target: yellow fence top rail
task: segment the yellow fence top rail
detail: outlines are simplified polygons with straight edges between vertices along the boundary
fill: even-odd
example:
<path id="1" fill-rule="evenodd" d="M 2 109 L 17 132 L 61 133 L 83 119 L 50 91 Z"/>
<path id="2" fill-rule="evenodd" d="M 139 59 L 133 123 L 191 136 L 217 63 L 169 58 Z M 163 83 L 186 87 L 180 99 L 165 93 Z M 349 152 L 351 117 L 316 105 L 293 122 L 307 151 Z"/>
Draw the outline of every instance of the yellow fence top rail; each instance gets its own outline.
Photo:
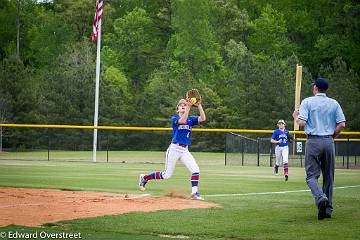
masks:
<path id="1" fill-rule="evenodd" d="M 11 127 L 34 128 L 49 128 L 72 129 L 89 129 L 108 130 L 112 130 L 135 131 L 171 131 L 173 128 L 159 127 L 141 127 L 119 126 L 102 126 L 80 125 L 60 125 L 38 124 L 18 124 L 4 123 L 0 123 L 0 127 Z M 193 131 L 200 132 L 224 132 L 231 133 L 229 132 L 238 133 L 262 133 L 271 134 L 275 130 L 265 130 L 243 129 L 220 129 L 198 128 L 194 128 Z M 340 134 L 342 135 L 360 135 L 359 131 L 345 131 Z M 304 135 L 304 131 L 288 131 L 291 133 L 296 134 L 300 134 Z"/>

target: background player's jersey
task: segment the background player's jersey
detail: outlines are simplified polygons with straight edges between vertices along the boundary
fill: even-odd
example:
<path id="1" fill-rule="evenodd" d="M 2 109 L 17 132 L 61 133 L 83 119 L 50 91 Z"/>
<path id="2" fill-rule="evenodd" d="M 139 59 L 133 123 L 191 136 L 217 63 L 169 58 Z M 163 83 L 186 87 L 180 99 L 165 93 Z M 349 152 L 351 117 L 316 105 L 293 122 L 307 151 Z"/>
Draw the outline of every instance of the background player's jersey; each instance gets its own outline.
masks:
<path id="1" fill-rule="evenodd" d="M 172 117 L 172 123 L 173 133 L 172 142 L 180 144 L 190 145 L 190 136 L 191 134 L 192 126 L 199 125 L 198 118 L 198 116 L 189 116 L 185 124 L 178 124 L 178 120 L 180 119 L 180 115 L 175 115 L 173 116 Z"/>
<path id="2" fill-rule="evenodd" d="M 279 143 L 276 144 L 281 147 L 286 146 L 288 146 L 288 139 L 289 133 L 285 128 L 283 131 L 279 129 L 278 129 L 276 130 L 275 130 L 271 138 L 277 141 L 281 140 L 281 142 Z"/>

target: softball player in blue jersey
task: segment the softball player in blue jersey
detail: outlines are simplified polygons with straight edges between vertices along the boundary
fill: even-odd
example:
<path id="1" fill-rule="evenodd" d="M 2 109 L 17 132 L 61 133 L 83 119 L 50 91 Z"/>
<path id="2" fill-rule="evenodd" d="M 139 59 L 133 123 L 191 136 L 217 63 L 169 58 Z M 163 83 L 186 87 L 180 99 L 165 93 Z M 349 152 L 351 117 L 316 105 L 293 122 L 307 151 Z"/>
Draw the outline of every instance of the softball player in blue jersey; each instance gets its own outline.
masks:
<path id="1" fill-rule="evenodd" d="M 199 193 L 198 188 L 199 177 L 200 169 L 188 148 L 190 144 L 190 138 L 192 127 L 197 125 L 206 120 L 206 116 L 201 104 L 197 105 L 200 116 L 189 116 L 189 112 L 191 108 L 192 104 L 184 99 L 181 99 L 178 103 L 176 109 L 178 115 L 172 116 L 172 122 L 173 136 L 171 140 L 171 143 L 166 152 L 165 169 L 163 172 L 156 171 L 148 174 L 147 175 L 141 174 L 139 180 L 139 186 L 141 191 L 145 191 L 145 186 L 149 180 L 157 179 L 157 180 L 170 178 L 173 174 L 177 160 L 180 160 L 188 169 L 192 173 L 191 177 L 192 193 L 191 198 L 195 200 L 203 200 Z"/>
<path id="2" fill-rule="evenodd" d="M 275 160 L 274 170 L 274 174 L 278 176 L 278 170 L 280 162 L 280 160 L 282 160 L 285 179 L 286 182 L 288 179 L 288 158 L 289 152 L 288 145 L 289 137 L 289 133 L 285 128 L 286 125 L 284 120 L 280 119 L 277 124 L 278 125 L 278 129 L 274 131 L 272 136 L 271 138 L 271 142 L 276 144 L 275 150 L 276 162 Z"/>

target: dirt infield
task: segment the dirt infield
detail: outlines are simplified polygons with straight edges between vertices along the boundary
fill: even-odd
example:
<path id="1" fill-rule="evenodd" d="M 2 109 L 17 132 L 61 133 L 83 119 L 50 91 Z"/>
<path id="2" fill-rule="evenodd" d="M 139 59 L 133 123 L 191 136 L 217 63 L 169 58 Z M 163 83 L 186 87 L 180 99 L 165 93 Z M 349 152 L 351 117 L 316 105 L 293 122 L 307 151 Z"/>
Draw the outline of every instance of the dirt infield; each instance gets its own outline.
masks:
<path id="1" fill-rule="evenodd" d="M 216 204 L 202 201 L 198 201 L 182 198 L 172 194 L 162 197 L 151 197 L 145 194 L 139 195 L 116 194 L 112 193 L 76 191 L 68 191 L 44 189 L 12 188 L 0 188 L 0 227 L 6 226 L 12 224 L 24 226 L 40 226 L 46 223 L 51 223 L 59 221 L 108 215 L 113 215 L 122 214 L 130 212 L 148 212 L 162 210 L 177 210 L 193 208 L 205 208 L 216 207 Z"/>

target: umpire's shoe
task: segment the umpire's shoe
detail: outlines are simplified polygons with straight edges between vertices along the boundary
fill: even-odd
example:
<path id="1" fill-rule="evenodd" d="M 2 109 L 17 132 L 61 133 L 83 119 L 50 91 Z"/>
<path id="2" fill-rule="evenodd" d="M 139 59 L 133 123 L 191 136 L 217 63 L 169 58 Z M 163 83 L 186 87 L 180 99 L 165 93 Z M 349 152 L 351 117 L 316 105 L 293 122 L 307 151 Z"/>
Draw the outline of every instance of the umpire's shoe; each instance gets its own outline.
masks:
<path id="1" fill-rule="evenodd" d="M 328 216 L 330 215 L 326 213 L 326 210 L 329 204 L 329 202 L 327 198 L 325 197 L 319 202 L 318 209 L 318 220 L 323 220 L 324 218 L 331 218 L 331 214 L 330 217 Z"/>
<path id="2" fill-rule="evenodd" d="M 145 191 L 145 186 L 147 182 L 147 180 L 145 180 L 144 176 L 145 176 L 144 174 L 140 174 L 139 179 L 139 185 L 140 191 Z"/>
<path id="3" fill-rule="evenodd" d="M 288 175 L 285 175 L 285 181 L 288 181 Z"/>

